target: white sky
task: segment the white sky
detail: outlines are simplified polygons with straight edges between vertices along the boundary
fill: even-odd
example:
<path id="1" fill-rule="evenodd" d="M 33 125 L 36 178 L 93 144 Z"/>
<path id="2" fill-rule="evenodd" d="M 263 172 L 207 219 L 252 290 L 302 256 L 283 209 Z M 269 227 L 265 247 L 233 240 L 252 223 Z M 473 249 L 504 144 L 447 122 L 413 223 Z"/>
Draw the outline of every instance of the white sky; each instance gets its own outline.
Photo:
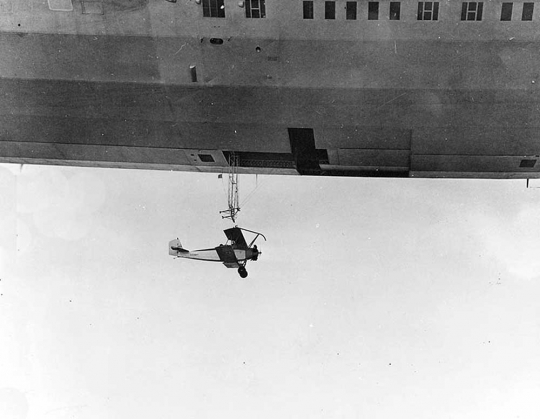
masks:
<path id="1" fill-rule="evenodd" d="M 0 167 L 0 419 L 236 418 L 320 418 L 503 419 L 540 417 L 540 257 L 540 190 L 525 189 L 525 181 L 490 181 L 284 177 L 259 176 L 258 187 L 240 213 L 239 226 L 263 232 L 269 240 L 258 243 L 263 256 L 247 266 L 250 276 L 244 280 L 223 265 L 170 258 L 166 244 L 178 236 L 187 249 L 210 247 L 226 242 L 222 230 L 232 225 L 217 214 L 226 207 L 225 182 L 210 174 L 23 166 Z M 240 178 L 241 200 L 255 188 L 254 175 Z"/>

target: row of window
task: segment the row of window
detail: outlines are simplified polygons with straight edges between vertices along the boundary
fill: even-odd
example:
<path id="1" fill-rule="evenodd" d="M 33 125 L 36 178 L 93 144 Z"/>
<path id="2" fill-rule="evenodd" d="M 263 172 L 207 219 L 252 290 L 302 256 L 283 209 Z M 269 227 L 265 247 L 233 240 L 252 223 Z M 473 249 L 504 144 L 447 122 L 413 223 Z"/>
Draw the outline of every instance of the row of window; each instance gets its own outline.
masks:
<path id="1" fill-rule="evenodd" d="M 470 2 L 462 4 L 461 20 L 474 21 L 481 21 L 483 12 L 483 2 Z M 502 3 L 500 21 L 512 21 L 513 3 L 509 2 Z M 533 21 L 534 3 L 530 2 L 527 2 L 523 4 L 521 19 L 523 21 Z"/>
<path id="2" fill-rule="evenodd" d="M 427 1 L 418 1 L 417 20 L 436 21 L 439 19 L 439 2 Z M 462 2 L 461 21 L 482 21 L 484 2 Z M 204 17 L 210 17 L 225 18 L 225 13 L 224 0 L 202 0 Z M 244 5 L 246 18 L 266 18 L 265 0 L 245 0 Z M 345 6 L 345 16 L 346 20 L 356 20 L 358 15 L 357 1 L 346 1 Z M 389 5 L 389 20 L 400 20 L 401 16 L 401 2 L 397 1 L 391 1 Z M 369 1 L 367 19 L 370 20 L 378 20 L 380 15 L 379 1 Z M 500 21 L 511 21 L 513 12 L 513 2 L 506 2 L 502 4 Z M 527 2 L 523 4 L 521 19 L 523 21 L 533 21 L 534 2 Z M 314 0 L 303 0 L 303 19 L 314 19 Z M 330 1 L 325 1 L 325 19 L 336 20 L 336 1 L 332 0 Z"/>
<path id="3" fill-rule="evenodd" d="M 522 18 L 521 20 L 526 21 L 532 21 L 533 19 L 534 3 L 523 3 Z M 511 21 L 512 19 L 513 3 L 509 2 L 510 3 L 503 3 L 502 6 L 501 17 L 501 21 Z"/>
<path id="4" fill-rule="evenodd" d="M 462 2 L 461 21 L 481 21 L 483 14 L 483 2 Z M 437 21 L 439 18 L 439 2 L 418 2 L 417 16 L 417 20 L 432 20 Z M 357 19 L 357 1 L 347 1 L 345 8 L 345 17 L 348 21 Z M 389 4 L 389 20 L 400 20 L 401 13 L 401 2 L 391 1 Z M 509 2 L 502 3 L 500 21 L 512 21 L 513 3 Z M 523 4 L 521 19 L 523 21 L 533 21 L 534 3 L 528 2 Z M 379 20 L 379 1 L 369 1 L 367 19 L 370 20 Z M 313 0 L 305 0 L 303 3 L 303 19 L 314 19 L 314 4 Z M 325 19 L 336 19 L 336 1 L 325 1 Z"/>
<path id="5" fill-rule="evenodd" d="M 225 11 L 224 0 L 202 0 L 203 8 L 203 17 L 212 17 L 225 18 Z M 265 4 L 265 0 L 245 0 L 244 4 L 245 10 L 245 14 L 246 18 L 266 18 Z"/>

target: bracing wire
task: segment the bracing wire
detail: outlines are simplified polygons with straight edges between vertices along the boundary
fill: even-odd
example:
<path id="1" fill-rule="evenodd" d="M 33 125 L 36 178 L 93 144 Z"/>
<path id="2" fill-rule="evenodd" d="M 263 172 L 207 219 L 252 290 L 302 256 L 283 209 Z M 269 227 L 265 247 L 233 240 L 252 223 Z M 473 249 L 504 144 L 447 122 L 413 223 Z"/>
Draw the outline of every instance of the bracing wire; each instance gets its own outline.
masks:
<path id="1" fill-rule="evenodd" d="M 240 206 L 243 207 L 244 207 L 247 202 L 252 198 L 253 194 L 257 191 L 260 186 L 259 182 L 258 181 L 258 175 L 256 175 L 256 185 L 254 189 L 250 192 L 242 202 Z M 261 182 L 262 184 L 262 181 Z"/>

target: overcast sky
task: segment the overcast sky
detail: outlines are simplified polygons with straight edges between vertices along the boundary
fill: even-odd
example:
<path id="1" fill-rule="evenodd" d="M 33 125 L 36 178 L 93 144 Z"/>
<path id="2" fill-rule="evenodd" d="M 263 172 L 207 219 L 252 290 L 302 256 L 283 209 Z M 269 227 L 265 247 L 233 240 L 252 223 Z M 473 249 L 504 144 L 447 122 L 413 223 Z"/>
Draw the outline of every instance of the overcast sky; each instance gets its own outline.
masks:
<path id="1" fill-rule="evenodd" d="M 222 230 L 233 225 L 220 219 L 219 210 L 226 209 L 226 183 L 213 174 L 23 166 L 0 167 L 0 419 L 236 418 L 310 418 L 499 419 L 540 417 L 540 251 L 540 189 L 525 189 L 525 181 L 382 179 L 261 176 L 241 176 L 240 201 L 250 195 L 240 214 L 238 225 L 264 233 L 269 241 L 257 243 L 263 253 L 257 262 L 249 262 L 247 280 L 220 264 L 170 258 L 167 249 L 168 241 L 178 236 L 186 249 L 210 248 L 226 241 Z"/>

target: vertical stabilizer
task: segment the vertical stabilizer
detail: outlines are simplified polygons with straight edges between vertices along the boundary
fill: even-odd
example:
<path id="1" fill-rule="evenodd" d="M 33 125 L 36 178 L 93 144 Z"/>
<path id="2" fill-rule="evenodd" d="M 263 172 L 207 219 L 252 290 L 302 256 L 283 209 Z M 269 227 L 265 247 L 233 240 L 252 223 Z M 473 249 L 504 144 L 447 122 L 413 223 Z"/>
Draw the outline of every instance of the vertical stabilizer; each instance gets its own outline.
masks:
<path id="1" fill-rule="evenodd" d="M 189 251 L 183 248 L 181 243 L 179 239 L 178 238 L 169 242 L 169 255 L 173 256 L 177 256 L 181 253 L 189 253 Z"/>

